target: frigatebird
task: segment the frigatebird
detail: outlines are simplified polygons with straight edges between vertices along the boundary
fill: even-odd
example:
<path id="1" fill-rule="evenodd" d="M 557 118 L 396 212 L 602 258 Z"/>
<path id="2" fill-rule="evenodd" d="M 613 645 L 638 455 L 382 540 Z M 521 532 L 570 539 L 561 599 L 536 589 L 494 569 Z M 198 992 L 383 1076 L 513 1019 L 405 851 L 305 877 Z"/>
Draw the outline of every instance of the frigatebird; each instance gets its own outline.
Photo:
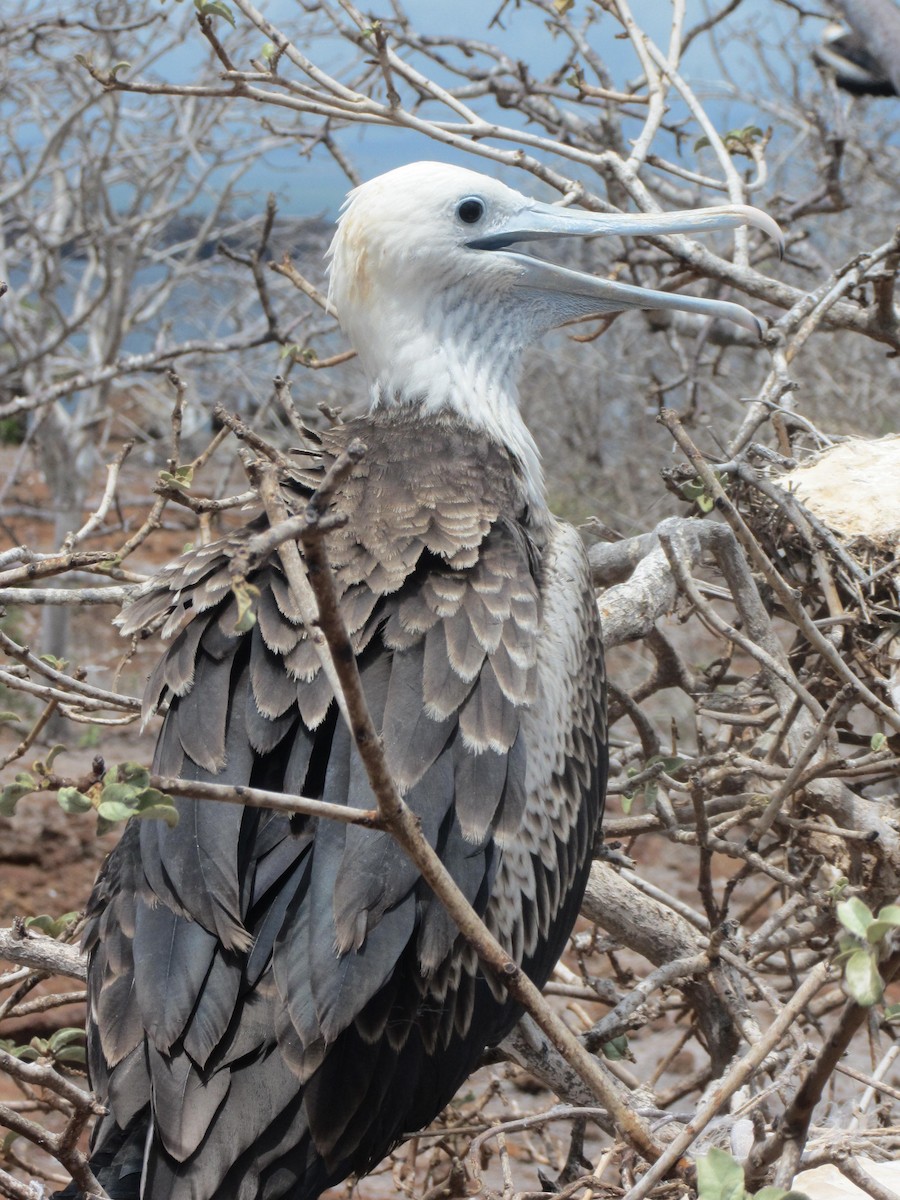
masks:
<path id="1" fill-rule="evenodd" d="M 300 511 L 353 438 L 367 447 L 329 503 L 344 520 L 327 535 L 327 550 L 363 685 L 393 776 L 425 835 L 488 928 L 539 986 L 554 969 L 578 913 L 602 813 L 607 755 L 602 630 L 580 535 L 548 510 L 537 448 L 518 411 L 517 382 L 522 352 L 544 332 L 588 314 L 660 307 L 722 317 L 757 330 L 758 320 L 738 305 L 596 278 L 531 256 L 524 243 L 563 236 L 653 235 L 754 226 L 777 236 L 775 222 L 755 209 L 732 205 L 675 214 L 606 214 L 537 202 L 498 181 L 455 166 L 422 162 L 392 171 L 352 191 L 344 207 L 330 253 L 330 296 L 369 382 L 369 413 L 308 436 L 279 485 L 289 511 Z M 488 1047 L 502 1040 L 520 1015 L 501 982 L 489 976 L 433 894 L 387 833 L 337 822 L 181 797 L 178 824 L 132 820 L 103 869 L 91 897 L 85 940 L 89 958 L 89 1065 L 92 1084 L 108 1110 L 93 1132 L 92 1169 L 114 1200 L 307 1200 L 354 1172 L 364 1172 L 446 1106 Z M 261 787 L 361 808 L 374 806 L 360 758 L 276 552 L 254 568 L 255 622 L 239 621 L 231 565 L 249 536 L 267 526 L 265 516 L 162 569 L 120 618 L 125 634 L 160 628 L 172 641 L 148 684 L 147 707 L 165 709 L 154 765 L 162 775 Z"/>

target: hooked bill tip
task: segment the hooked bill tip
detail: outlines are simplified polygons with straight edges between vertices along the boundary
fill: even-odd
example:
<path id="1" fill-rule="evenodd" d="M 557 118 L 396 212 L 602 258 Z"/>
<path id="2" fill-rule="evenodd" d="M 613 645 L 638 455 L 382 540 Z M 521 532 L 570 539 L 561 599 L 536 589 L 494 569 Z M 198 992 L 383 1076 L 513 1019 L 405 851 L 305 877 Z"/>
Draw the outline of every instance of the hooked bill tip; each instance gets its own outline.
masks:
<path id="1" fill-rule="evenodd" d="M 783 232 L 777 222 L 767 213 L 760 209 L 751 206 L 735 205 L 733 212 L 742 215 L 746 223 L 757 228 L 773 241 L 777 248 L 779 261 L 783 260 L 785 251 L 785 238 Z"/>

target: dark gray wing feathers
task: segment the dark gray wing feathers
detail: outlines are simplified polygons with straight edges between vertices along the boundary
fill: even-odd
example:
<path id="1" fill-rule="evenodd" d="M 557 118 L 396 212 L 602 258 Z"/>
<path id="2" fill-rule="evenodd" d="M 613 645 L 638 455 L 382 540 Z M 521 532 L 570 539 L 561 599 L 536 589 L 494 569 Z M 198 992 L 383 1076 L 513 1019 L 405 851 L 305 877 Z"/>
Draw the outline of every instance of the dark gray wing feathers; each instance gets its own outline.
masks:
<path id="1" fill-rule="evenodd" d="M 143 1194 L 147 1200 L 267 1200 L 311 1197 L 352 1169 L 363 1169 L 450 1098 L 486 1041 L 500 1038 L 517 1015 L 500 987 L 484 980 L 450 918 L 389 835 L 347 825 L 181 799 L 175 830 L 155 821 L 129 828 L 95 890 L 87 935 L 94 1024 L 89 1051 L 93 1080 L 113 1108 L 95 1135 L 100 1148 L 153 1100 L 155 1114 Z M 599 633 L 583 554 L 567 541 L 554 553 L 554 527 L 529 528 L 521 479 L 509 455 L 483 435 L 450 423 L 377 415 L 313 436 L 283 493 L 295 511 L 352 436 L 369 446 L 333 501 L 348 521 L 329 533 L 327 547 L 369 705 L 392 772 L 426 837 L 472 904 L 535 978 L 545 978 L 574 918 L 599 812 L 602 768 Z M 155 765 L 164 773 L 266 787 L 360 808 L 375 806 L 367 778 L 276 557 L 258 566 L 249 579 L 259 590 L 254 627 L 238 634 L 230 564 L 247 534 L 243 530 L 196 551 L 167 569 L 123 614 L 125 633 L 157 628 L 175 639 L 148 685 L 147 707 L 169 701 Z M 560 608 L 551 593 L 581 571 L 579 613 Z M 568 680 L 580 657 L 597 679 Z"/>

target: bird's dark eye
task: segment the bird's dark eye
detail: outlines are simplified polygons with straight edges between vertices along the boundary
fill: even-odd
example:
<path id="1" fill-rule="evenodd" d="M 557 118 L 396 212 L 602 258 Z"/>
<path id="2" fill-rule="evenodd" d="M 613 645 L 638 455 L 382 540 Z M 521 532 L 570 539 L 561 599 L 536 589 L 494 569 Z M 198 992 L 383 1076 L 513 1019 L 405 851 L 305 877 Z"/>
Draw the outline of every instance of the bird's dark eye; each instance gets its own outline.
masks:
<path id="1" fill-rule="evenodd" d="M 457 215 L 461 221 L 467 224 L 474 224 L 478 222 L 484 214 L 485 210 L 485 206 L 483 201 L 476 197 L 470 197 L 462 200 L 457 207 Z"/>

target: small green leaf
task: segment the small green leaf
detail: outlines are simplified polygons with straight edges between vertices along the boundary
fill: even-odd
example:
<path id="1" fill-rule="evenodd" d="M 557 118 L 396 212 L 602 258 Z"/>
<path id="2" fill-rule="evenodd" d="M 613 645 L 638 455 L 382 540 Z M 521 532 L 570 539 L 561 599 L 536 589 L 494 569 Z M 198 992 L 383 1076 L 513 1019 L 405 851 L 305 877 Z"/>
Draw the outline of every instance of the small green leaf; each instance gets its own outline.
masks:
<path id="1" fill-rule="evenodd" d="M 52 767 L 54 761 L 59 754 L 64 752 L 69 748 L 62 744 L 54 744 L 44 761 L 48 770 Z"/>
<path id="2" fill-rule="evenodd" d="M 149 785 L 150 771 L 142 764 L 130 761 L 126 761 L 115 768 L 117 780 L 141 789 L 145 788 Z"/>
<path id="3" fill-rule="evenodd" d="M 152 805 L 162 804 L 167 805 L 172 803 L 169 796 L 155 788 L 147 787 L 140 792 L 136 799 L 136 809 L 140 811 Z"/>
<path id="4" fill-rule="evenodd" d="M 870 747 L 872 751 L 878 752 L 885 748 L 887 741 L 886 735 L 882 732 L 875 732 L 870 739 Z"/>
<path id="5" fill-rule="evenodd" d="M 69 929 L 78 919 L 79 913 L 75 911 L 70 911 L 58 917 L 53 917 L 47 914 L 41 914 L 27 919 L 25 923 L 28 928 L 37 928 L 47 936 L 57 939 Z"/>
<path id="6" fill-rule="evenodd" d="M 192 484 L 194 475 L 194 470 L 193 465 L 189 464 L 188 465 L 178 466 L 174 472 L 162 469 L 159 473 L 159 482 L 167 486 L 174 487 L 183 490 L 188 490 Z"/>
<path id="7" fill-rule="evenodd" d="M 626 816 L 630 814 L 634 800 L 634 793 L 626 792 L 621 795 L 620 800 L 622 812 Z"/>
<path id="8" fill-rule="evenodd" d="M 633 1059 L 633 1055 L 630 1051 L 628 1043 L 628 1039 L 626 1035 L 622 1035 L 603 1044 L 601 1048 L 603 1056 L 611 1061 L 618 1061 L 624 1059 Z"/>
<path id="9" fill-rule="evenodd" d="M 705 486 L 702 480 L 696 478 L 683 482 L 680 486 L 680 490 L 683 496 L 689 500 L 695 500 L 705 492 Z"/>
<path id="10" fill-rule="evenodd" d="M 42 1052 L 33 1044 L 22 1047 L 17 1047 L 13 1052 L 14 1056 L 24 1062 L 34 1062 L 40 1057 Z"/>
<path id="11" fill-rule="evenodd" d="M 10 816 L 14 814 L 17 803 L 24 796 L 38 789 L 35 779 L 29 773 L 20 772 L 15 775 L 14 782 L 5 786 L 0 792 L 0 816 Z"/>
<path id="12" fill-rule="evenodd" d="M 866 936 L 867 940 L 871 945 L 876 946 L 883 942 L 884 938 L 893 931 L 896 927 L 893 923 L 883 922 L 876 919 L 867 927 Z"/>
<path id="13" fill-rule="evenodd" d="M 69 1046 L 53 1056 L 57 1061 L 62 1062 L 86 1064 L 86 1051 L 84 1046 Z"/>
<path id="14" fill-rule="evenodd" d="M 178 824 L 179 816 L 178 811 L 172 803 L 167 804 L 152 804 L 137 810 L 133 815 L 141 819 L 161 819 L 172 829 Z"/>
<path id="15" fill-rule="evenodd" d="M 76 1027 L 66 1027 L 54 1032 L 51 1036 L 48 1043 L 49 1049 L 54 1053 L 58 1053 L 60 1050 L 73 1043 L 84 1043 L 85 1039 L 85 1031 Z"/>
<path id="16" fill-rule="evenodd" d="M 129 805 L 119 800 L 111 799 L 101 801 L 97 807 L 98 815 L 108 822 L 116 822 L 130 819 L 134 814 L 134 809 Z"/>
<path id="17" fill-rule="evenodd" d="M 104 786 L 101 791 L 98 812 L 101 812 L 103 805 L 120 805 L 130 810 L 134 809 L 140 789 L 126 783 L 112 783 Z M 106 811 L 101 815 L 108 816 Z"/>
<path id="18" fill-rule="evenodd" d="M 60 806 L 67 814 L 87 812 L 92 806 L 91 799 L 75 787 L 62 787 L 57 793 L 57 799 Z"/>
<path id="19" fill-rule="evenodd" d="M 894 929 L 900 928 L 900 906 L 889 905 L 882 908 L 873 922 L 867 927 L 866 934 L 867 940 L 873 944 L 878 944 Z"/>
<path id="20" fill-rule="evenodd" d="M 723 145 L 729 154 L 750 156 L 752 147 L 765 136 L 762 129 L 754 125 L 738 128 L 725 132 L 721 138 Z M 695 140 L 693 148 L 695 153 L 711 144 L 708 136 L 704 135 Z"/>
<path id="21" fill-rule="evenodd" d="M 867 929 L 874 919 L 873 915 L 867 906 L 859 898 L 853 897 L 848 900 L 838 903 L 836 907 L 836 914 L 841 924 L 851 933 L 860 938 L 865 938 Z"/>
<path id="22" fill-rule="evenodd" d="M 233 28 L 236 28 L 235 20 L 228 5 L 222 0 L 194 0 L 195 6 L 200 16 L 205 17 L 217 16 L 222 18 L 228 22 Z"/>
<path id="23" fill-rule="evenodd" d="M 696 503 L 701 512 L 708 513 L 714 508 L 715 502 L 712 497 L 704 493 L 696 498 Z"/>
<path id="24" fill-rule="evenodd" d="M 280 358 L 285 358 L 289 357 L 298 362 L 303 364 L 308 365 L 317 361 L 318 357 L 314 349 L 308 347 L 304 347 L 296 343 L 284 346 L 280 354 Z"/>
<path id="25" fill-rule="evenodd" d="M 0 724 L 24 724 L 22 716 L 12 711 L 6 710 L 4 711 L 0 711 Z"/>
<path id="26" fill-rule="evenodd" d="M 745 1194 L 743 1169 L 728 1153 L 713 1147 L 707 1155 L 696 1162 L 699 1200 L 744 1200 Z"/>
<path id="27" fill-rule="evenodd" d="M 32 789 L 13 784 L 5 786 L 0 792 L 0 816 L 12 816 L 15 812 L 18 801 L 25 795 L 29 793 Z"/>
<path id="28" fill-rule="evenodd" d="M 41 914 L 26 919 L 25 924 L 27 928 L 32 928 L 39 929 L 42 933 L 47 933 L 49 928 L 54 923 L 54 918 L 47 914 Z"/>
<path id="29" fill-rule="evenodd" d="M 897 1022 L 900 1018 L 900 1003 L 886 1006 L 884 1012 L 884 1019 L 889 1023 Z"/>
<path id="30" fill-rule="evenodd" d="M 553 7 L 558 14 L 562 16 L 569 12 L 575 5 L 575 0 L 553 0 Z"/>
<path id="31" fill-rule="evenodd" d="M 845 980 L 847 993 L 861 1007 L 870 1007 L 881 999 L 883 992 L 883 982 L 878 971 L 874 955 L 869 949 L 859 949 L 848 959 L 845 969 Z"/>

